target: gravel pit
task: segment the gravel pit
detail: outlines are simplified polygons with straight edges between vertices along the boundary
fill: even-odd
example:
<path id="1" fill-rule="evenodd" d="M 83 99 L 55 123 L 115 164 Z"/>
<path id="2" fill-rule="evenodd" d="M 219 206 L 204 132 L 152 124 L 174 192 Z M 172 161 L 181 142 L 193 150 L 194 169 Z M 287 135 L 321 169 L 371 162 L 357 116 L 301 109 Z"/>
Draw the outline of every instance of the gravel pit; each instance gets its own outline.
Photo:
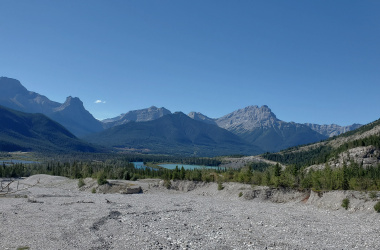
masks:
<path id="1" fill-rule="evenodd" d="M 27 188 L 14 194 L 0 198 L 0 249 L 15 249 L 23 247 L 31 249 L 380 249 L 380 215 L 373 210 L 373 201 L 362 201 L 363 204 L 353 202 L 358 209 L 353 208 L 348 210 L 332 205 L 333 195 L 326 195 L 329 200 L 322 201 L 313 196 L 308 203 L 295 198 L 283 203 L 276 203 L 269 200 L 255 199 L 249 200 L 239 196 L 239 192 L 249 192 L 251 186 L 233 183 L 224 184 L 225 188 L 218 192 L 216 183 L 201 183 L 197 185 L 173 185 L 177 190 L 168 190 L 161 185 L 158 180 L 143 180 L 135 182 L 125 182 L 126 185 L 141 186 L 144 192 L 137 194 L 103 193 L 90 193 L 96 182 L 86 178 L 86 186 L 78 189 L 77 185 L 78 181 L 61 177 L 37 175 L 18 181 L 19 188 Z M 11 187 L 15 188 L 16 183 L 12 183 Z M 338 196 L 337 205 L 341 196 Z"/>

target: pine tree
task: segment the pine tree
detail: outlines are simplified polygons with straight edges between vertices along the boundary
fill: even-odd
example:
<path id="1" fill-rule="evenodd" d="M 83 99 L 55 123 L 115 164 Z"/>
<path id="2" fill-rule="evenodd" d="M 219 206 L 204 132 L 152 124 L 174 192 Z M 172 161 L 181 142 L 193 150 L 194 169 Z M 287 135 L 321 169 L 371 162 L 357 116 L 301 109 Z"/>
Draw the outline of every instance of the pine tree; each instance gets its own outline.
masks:
<path id="1" fill-rule="evenodd" d="M 348 190 L 349 188 L 349 182 L 348 178 L 349 178 L 348 174 L 348 170 L 346 165 L 344 162 L 343 169 L 343 173 L 342 188 L 344 190 Z"/>
<path id="2" fill-rule="evenodd" d="M 274 171 L 274 176 L 278 177 L 281 176 L 281 167 L 278 162 L 275 166 Z"/>

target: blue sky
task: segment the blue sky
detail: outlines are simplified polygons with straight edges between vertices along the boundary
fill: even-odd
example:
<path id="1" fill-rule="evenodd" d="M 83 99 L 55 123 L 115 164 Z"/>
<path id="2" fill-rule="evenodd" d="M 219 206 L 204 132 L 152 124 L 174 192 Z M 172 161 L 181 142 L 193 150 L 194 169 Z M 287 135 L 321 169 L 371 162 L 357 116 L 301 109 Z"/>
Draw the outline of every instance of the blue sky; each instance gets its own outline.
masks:
<path id="1" fill-rule="evenodd" d="M 55 101 L 64 102 L 68 95 L 79 97 L 90 112 L 97 118 L 101 119 L 113 117 L 131 110 L 146 108 L 153 105 L 183 112 L 198 111 L 210 117 L 216 118 L 249 105 L 268 105 L 280 120 L 288 121 L 346 125 L 354 123 L 367 123 L 380 118 L 380 1 L 253 1 L 249 0 L 231 1 L 216 0 L 172 1 L 116 0 L 110 1 L 84 0 L 80 1 L 2 0 L 0 4 L 0 75 L 18 79 L 28 89 L 44 95 Z"/>

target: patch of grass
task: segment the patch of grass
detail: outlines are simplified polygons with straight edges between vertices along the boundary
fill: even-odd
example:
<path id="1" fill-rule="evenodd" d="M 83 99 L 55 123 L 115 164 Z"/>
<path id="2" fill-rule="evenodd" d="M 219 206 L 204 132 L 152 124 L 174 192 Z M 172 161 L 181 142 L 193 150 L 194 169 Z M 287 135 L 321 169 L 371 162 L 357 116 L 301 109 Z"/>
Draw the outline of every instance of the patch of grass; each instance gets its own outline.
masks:
<path id="1" fill-rule="evenodd" d="M 28 198 L 28 196 L 26 195 L 21 195 L 17 194 L 16 196 L 15 194 L 15 198 Z"/>
<path id="2" fill-rule="evenodd" d="M 96 193 L 96 188 L 94 188 L 96 187 L 92 188 L 91 192 L 94 193 Z"/>
<path id="3" fill-rule="evenodd" d="M 347 210 L 349 206 L 350 200 L 347 198 L 346 198 L 342 200 L 342 202 L 341 206 Z"/>
<path id="4" fill-rule="evenodd" d="M 27 246 L 21 246 L 23 247 L 18 247 L 17 250 L 27 250 L 31 248 Z"/>
<path id="5" fill-rule="evenodd" d="M 378 202 L 374 205 L 374 207 L 375 211 L 379 213 L 380 213 L 380 201 Z"/>

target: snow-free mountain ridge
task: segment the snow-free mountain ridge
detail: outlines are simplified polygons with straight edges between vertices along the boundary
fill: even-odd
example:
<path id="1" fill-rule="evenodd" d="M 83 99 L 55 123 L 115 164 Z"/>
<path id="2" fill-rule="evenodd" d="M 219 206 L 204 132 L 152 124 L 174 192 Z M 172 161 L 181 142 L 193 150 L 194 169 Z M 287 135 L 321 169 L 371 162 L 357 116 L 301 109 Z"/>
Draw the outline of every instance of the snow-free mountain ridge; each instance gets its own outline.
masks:
<path id="1" fill-rule="evenodd" d="M 192 112 L 187 115 L 193 119 L 173 119 L 173 124 L 165 128 L 174 130 L 181 134 L 186 127 L 183 122 L 197 121 L 202 123 L 193 123 L 192 127 L 200 127 L 197 129 L 187 130 L 186 134 L 196 130 L 199 136 L 204 136 L 204 138 L 199 138 L 193 142 L 207 141 L 211 134 L 211 130 L 223 129 L 233 133 L 240 138 L 243 144 L 265 151 L 273 152 L 289 147 L 316 142 L 341 133 L 360 127 L 361 125 L 355 124 L 344 127 L 336 125 L 301 124 L 292 122 L 286 122 L 278 119 L 268 106 L 264 105 L 260 107 L 256 105 L 239 109 L 219 118 L 210 118 L 200 112 Z M 17 80 L 5 77 L 0 77 L 0 105 L 17 110 L 30 113 L 42 113 L 61 124 L 76 136 L 82 137 L 123 125 L 133 123 L 129 129 L 138 131 L 137 127 L 143 127 L 142 122 L 151 122 L 162 118 L 173 113 L 164 107 L 158 108 L 154 106 L 144 109 L 130 111 L 113 118 L 98 121 L 85 109 L 83 103 L 79 98 L 69 96 L 64 103 L 55 102 L 42 95 L 28 90 Z M 148 127 L 153 135 L 158 136 L 153 125 Z M 144 141 L 149 144 L 149 137 L 145 137 Z M 202 124 L 213 125 L 207 129 Z M 174 152 L 176 148 L 174 147 L 167 151 Z M 127 130 L 123 130 L 123 133 L 132 133 Z M 224 140 L 220 138 L 216 141 L 222 142 Z M 140 135 L 136 132 L 134 137 Z M 171 144 L 165 144 L 167 148 Z M 186 140 L 190 143 L 194 141 Z M 208 143 L 209 147 L 213 144 Z"/>
<path id="2" fill-rule="evenodd" d="M 246 142 L 236 135 L 215 125 L 209 124 L 194 120 L 181 112 L 174 112 L 176 113 L 166 115 L 154 120 L 143 122 L 129 122 L 83 138 L 92 143 L 96 143 L 105 146 L 117 148 L 128 151 L 146 152 L 162 154 L 170 154 L 200 156 L 211 156 L 235 154 L 256 154 L 263 153 L 262 149 Z"/>
<path id="3" fill-rule="evenodd" d="M 172 112 L 163 107 L 159 108 L 152 106 L 152 107 L 145 109 L 129 111 L 129 112 L 122 114 L 116 117 L 103 120 L 102 121 L 104 125 L 105 128 L 109 128 L 115 126 L 127 123 L 132 121 L 136 122 L 140 122 L 151 121 L 159 118 L 165 115 L 170 114 Z"/>
<path id="4" fill-rule="evenodd" d="M 321 125 L 309 123 L 305 123 L 305 125 L 309 126 L 312 129 L 323 135 L 330 137 L 339 135 L 346 132 L 354 130 L 362 126 L 361 124 L 354 124 L 347 126 L 341 126 L 334 124 L 326 125 Z"/>

